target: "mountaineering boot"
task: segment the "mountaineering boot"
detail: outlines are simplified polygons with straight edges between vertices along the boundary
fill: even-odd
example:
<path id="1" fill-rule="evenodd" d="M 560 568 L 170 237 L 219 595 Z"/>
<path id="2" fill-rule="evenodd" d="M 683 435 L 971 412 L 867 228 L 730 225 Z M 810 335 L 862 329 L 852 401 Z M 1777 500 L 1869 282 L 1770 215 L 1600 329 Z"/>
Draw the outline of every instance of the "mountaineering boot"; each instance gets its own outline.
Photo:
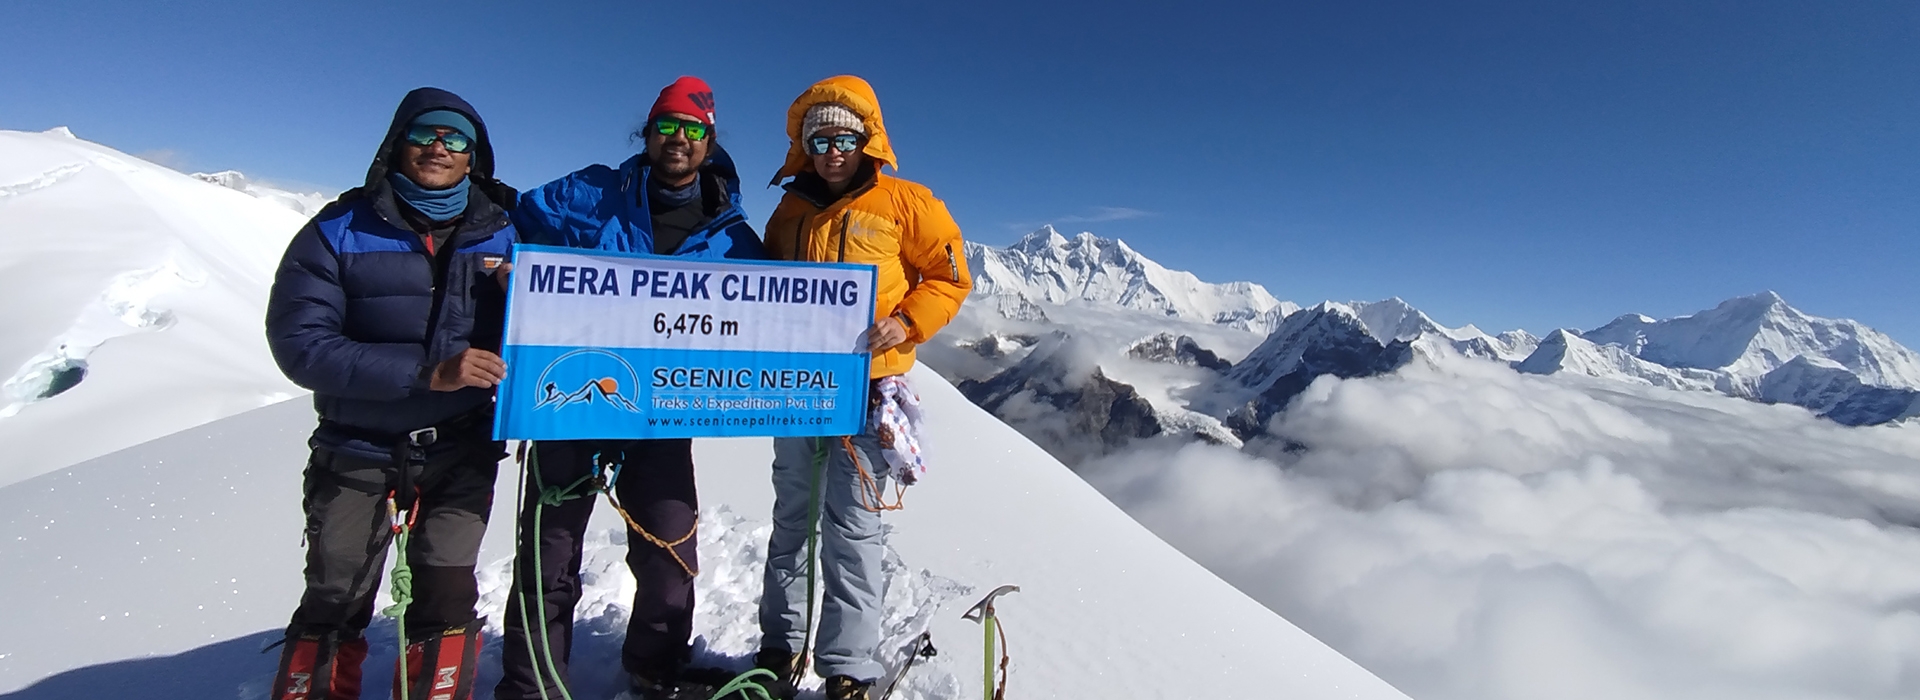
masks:
<path id="1" fill-rule="evenodd" d="M 767 670 L 775 674 L 776 678 L 762 684 L 771 695 L 779 700 L 792 700 L 797 694 L 797 683 L 799 679 L 795 678 L 795 655 L 789 651 L 773 648 L 764 648 L 755 654 L 754 660 L 756 668 Z"/>
<path id="2" fill-rule="evenodd" d="M 475 622 L 449 629 L 426 640 L 410 644 L 405 651 L 407 700 L 468 700 L 473 692 L 481 643 L 481 623 Z M 396 660 L 396 671 L 392 698 L 401 698 L 401 679 Z"/>
<path id="3" fill-rule="evenodd" d="M 273 700 L 359 700 L 361 688 L 361 668 L 369 647 L 364 637 L 356 634 L 350 639 L 342 640 L 340 631 L 319 635 L 289 635 L 284 644 L 277 672 L 269 698 Z"/>
<path id="4" fill-rule="evenodd" d="M 869 700 L 869 690 L 872 685 L 872 681 L 859 681 L 845 675 L 836 675 L 827 679 L 825 686 L 827 700 Z"/>
<path id="5" fill-rule="evenodd" d="M 752 679 L 771 696 L 777 700 L 792 700 L 798 692 L 790 678 L 793 673 L 793 654 L 782 650 L 767 648 L 755 654 L 755 668 L 773 673 L 776 677 L 772 679 L 758 678 Z M 763 700 L 762 696 L 750 690 L 740 690 L 721 696 L 715 696 L 712 700 Z M 734 679 L 730 673 L 714 686 L 723 686 Z"/>
<path id="6" fill-rule="evenodd" d="M 709 700 L 717 687 L 685 678 L 664 679 L 659 681 L 635 674 L 629 676 L 629 690 L 632 696 L 638 700 Z"/>

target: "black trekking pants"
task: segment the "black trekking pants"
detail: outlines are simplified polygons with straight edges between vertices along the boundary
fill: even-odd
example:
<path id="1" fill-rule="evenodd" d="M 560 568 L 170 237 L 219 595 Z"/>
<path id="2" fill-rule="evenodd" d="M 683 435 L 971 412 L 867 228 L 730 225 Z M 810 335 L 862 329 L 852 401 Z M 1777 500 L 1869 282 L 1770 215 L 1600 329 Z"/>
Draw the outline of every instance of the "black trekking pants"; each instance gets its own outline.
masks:
<path id="1" fill-rule="evenodd" d="M 315 447 L 303 478 L 307 550 L 305 573 L 306 589 L 288 627 L 289 635 L 320 635 L 338 631 L 340 639 L 357 638 L 370 623 L 393 532 L 387 509 L 388 478 L 395 470 L 390 462 L 368 460 Z M 416 483 L 420 498 L 406 555 L 413 574 L 413 596 L 404 621 L 411 640 L 423 639 L 476 620 L 477 588 L 474 573 L 481 540 L 486 528 L 498 463 L 505 454 L 502 443 L 474 436 L 430 452 Z"/>
<path id="2" fill-rule="evenodd" d="M 698 509 L 690 439 L 625 441 L 561 441 L 536 443 L 538 473 L 528 475 L 521 512 L 516 557 L 517 575 L 506 607 L 503 652 L 504 675 L 494 694 L 497 700 L 540 698 L 543 682 L 549 697 L 558 697 L 571 649 L 574 610 L 582 595 L 581 572 L 584 538 L 597 495 L 585 484 L 574 489 L 581 497 L 542 507 L 539 486 L 562 489 L 593 473 L 596 456 L 622 465 L 613 490 L 636 523 L 665 542 L 679 540 L 693 529 Z M 626 672 L 659 682 L 677 675 L 688 659 L 694 606 L 694 580 L 672 555 L 629 529 L 626 562 L 638 584 L 621 654 Z M 689 567 L 698 568 L 695 537 L 673 548 Z M 522 599 L 533 626 L 530 645 L 528 626 L 522 623 Z M 533 546 L 537 539 L 541 550 L 536 560 Z"/>

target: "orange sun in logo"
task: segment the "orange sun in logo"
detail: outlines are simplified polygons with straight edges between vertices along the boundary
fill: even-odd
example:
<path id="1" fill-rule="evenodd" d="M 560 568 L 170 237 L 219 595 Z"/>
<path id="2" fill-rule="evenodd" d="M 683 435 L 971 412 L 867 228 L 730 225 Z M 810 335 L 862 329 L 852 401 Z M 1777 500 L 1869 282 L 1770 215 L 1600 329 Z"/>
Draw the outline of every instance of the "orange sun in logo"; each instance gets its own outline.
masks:
<path id="1" fill-rule="evenodd" d="M 595 382 L 602 393 L 611 394 L 619 394 L 619 386 L 616 380 L 611 377 L 604 377 Z"/>

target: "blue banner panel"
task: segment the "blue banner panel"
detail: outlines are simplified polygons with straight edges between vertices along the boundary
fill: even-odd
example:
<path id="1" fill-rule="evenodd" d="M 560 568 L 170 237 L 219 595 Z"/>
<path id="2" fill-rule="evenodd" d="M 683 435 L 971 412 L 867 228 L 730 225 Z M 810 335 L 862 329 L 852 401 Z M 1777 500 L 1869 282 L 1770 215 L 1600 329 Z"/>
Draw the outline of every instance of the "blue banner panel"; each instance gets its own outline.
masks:
<path id="1" fill-rule="evenodd" d="M 498 419 L 500 438 L 539 440 L 671 438 L 719 436 L 829 436 L 858 434 L 865 420 L 868 361 L 861 355 L 733 351 L 513 346 L 508 361 L 512 378 L 499 391 Z"/>

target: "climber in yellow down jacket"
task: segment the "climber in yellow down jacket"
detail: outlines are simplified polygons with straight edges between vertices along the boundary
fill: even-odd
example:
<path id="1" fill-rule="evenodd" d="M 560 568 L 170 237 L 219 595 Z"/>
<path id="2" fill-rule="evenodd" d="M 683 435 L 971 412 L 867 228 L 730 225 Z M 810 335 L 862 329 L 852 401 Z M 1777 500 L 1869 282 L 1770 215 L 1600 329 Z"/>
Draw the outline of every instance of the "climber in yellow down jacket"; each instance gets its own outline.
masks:
<path id="1" fill-rule="evenodd" d="M 768 254 L 776 260 L 870 264 L 877 267 L 875 319 L 866 339 L 872 353 L 869 419 L 864 433 L 849 438 L 776 438 L 773 475 L 776 497 L 760 615 L 763 641 L 755 663 L 788 681 L 779 694 L 790 695 L 805 662 L 807 586 L 805 545 L 811 526 L 809 496 L 818 478 L 820 579 L 824 586 L 814 658 L 828 698 L 863 700 L 884 669 L 874 656 L 880 633 L 883 547 L 880 512 L 890 507 L 882 497 L 888 482 L 911 483 L 924 468 L 919 456 L 917 400 L 902 376 L 914 365 L 914 350 L 951 321 L 972 287 L 960 232 L 945 205 L 927 187 L 880 172 L 883 165 L 899 168 L 874 90 L 861 78 L 840 75 L 810 86 L 790 107 L 786 124 L 791 148 L 774 181 L 787 191 L 769 220 L 764 235 Z"/>

